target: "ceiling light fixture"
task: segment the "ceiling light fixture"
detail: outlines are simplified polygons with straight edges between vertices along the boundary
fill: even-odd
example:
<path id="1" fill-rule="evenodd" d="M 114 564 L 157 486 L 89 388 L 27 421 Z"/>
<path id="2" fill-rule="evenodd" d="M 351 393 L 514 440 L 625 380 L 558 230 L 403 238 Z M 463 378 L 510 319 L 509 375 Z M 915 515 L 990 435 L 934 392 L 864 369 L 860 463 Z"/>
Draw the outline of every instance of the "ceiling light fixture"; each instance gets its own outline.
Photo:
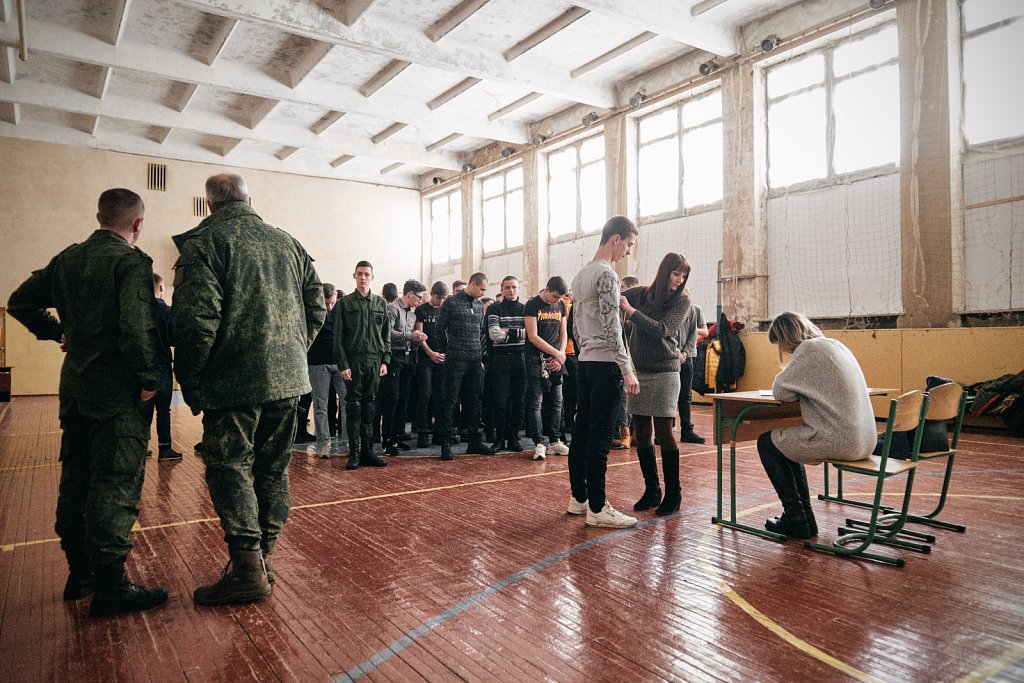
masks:
<path id="1" fill-rule="evenodd" d="M 502 148 L 500 153 L 503 158 L 508 158 L 514 155 L 516 151 L 512 146 Z"/>
<path id="2" fill-rule="evenodd" d="M 886 0 L 869 0 L 869 7 L 874 10 L 882 9 L 886 4 Z"/>
<path id="3" fill-rule="evenodd" d="M 432 178 L 432 182 L 434 185 L 438 185 L 444 182 L 443 178 L 439 176 L 435 176 Z"/>
<path id="4" fill-rule="evenodd" d="M 635 109 L 639 107 L 646 99 L 646 93 L 645 88 L 641 87 L 629 100 L 629 106 Z"/>
<path id="5" fill-rule="evenodd" d="M 476 167 L 472 164 L 468 162 L 467 162 L 462 165 L 462 169 L 463 173 L 468 173 L 472 172 L 475 168 Z"/>
<path id="6" fill-rule="evenodd" d="M 707 76 L 716 71 L 720 69 L 720 65 L 718 64 L 716 60 L 712 59 L 708 61 L 703 63 L 699 67 L 699 73 L 703 76 Z"/>
<path id="7" fill-rule="evenodd" d="M 531 141 L 534 146 L 540 146 L 547 139 L 547 135 L 540 134 L 538 133 L 533 136 Z"/>
<path id="8" fill-rule="evenodd" d="M 581 122 L 584 127 L 588 127 L 592 125 L 597 122 L 599 117 L 596 112 L 590 112 L 582 118 Z"/>
<path id="9" fill-rule="evenodd" d="M 776 35 L 771 35 L 760 41 L 760 47 L 762 51 L 767 53 L 772 51 L 781 44 L 781 39 Z"/>

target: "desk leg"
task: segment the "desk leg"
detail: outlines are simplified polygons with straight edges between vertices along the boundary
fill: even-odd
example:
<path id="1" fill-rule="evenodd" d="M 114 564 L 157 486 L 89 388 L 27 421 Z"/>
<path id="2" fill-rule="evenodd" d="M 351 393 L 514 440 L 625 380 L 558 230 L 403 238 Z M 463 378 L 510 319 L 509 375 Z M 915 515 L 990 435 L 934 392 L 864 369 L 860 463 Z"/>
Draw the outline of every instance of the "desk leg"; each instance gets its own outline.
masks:
<path id="1" fill-rule="evenodd" d="M 715 423 L 715 438 L 717 445 L 717 516 L 711 521 L 716 522 L 722 520 L 723 506 L 723 458 L 722 431 L 721 401 L 718 399 L 714 399 Z"/>

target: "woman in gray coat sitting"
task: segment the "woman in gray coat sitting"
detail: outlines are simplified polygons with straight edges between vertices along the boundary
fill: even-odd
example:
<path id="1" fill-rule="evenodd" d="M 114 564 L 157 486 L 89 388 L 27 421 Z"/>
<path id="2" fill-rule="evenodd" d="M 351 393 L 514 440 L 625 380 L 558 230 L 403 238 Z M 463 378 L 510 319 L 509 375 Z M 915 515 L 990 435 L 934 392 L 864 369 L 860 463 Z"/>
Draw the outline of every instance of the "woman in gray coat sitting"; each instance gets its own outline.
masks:
<path id="1" fill-rule="evenodd" d="M 774 319 L 769 329 L 769 341 L 777 346 L 782 370 L 775 378 L 772 389 L 774 398 L 783 402 L 799 401 L 803 424 L 774 430 L 760 435 L 757 445 L 761 462 L 783 505 L 783 515 L 766 520 L 765 526 L 767 530 L 798 538 L 808 538 L 817 534 L 804 465 L 820 463 L 824 459 L 858 460 L 870 455 L 876 443 L 875 421 L 865 379 L 857 360 L 846 346 L 834 339 L 826 338 L 814 324 L 798 313 L 784 312 Z"/>

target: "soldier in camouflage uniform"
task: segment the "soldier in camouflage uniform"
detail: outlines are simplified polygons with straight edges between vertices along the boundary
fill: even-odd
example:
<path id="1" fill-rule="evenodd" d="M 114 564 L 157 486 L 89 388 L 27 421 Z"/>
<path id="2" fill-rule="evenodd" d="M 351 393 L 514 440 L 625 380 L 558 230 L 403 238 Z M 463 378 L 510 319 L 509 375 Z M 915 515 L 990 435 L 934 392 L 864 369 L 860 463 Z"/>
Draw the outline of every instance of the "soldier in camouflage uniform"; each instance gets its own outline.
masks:
<path id="1" fill-rule="evenodd" d="M 391 358 L 390 325 L 387 313 L 387 304 L 383 298 L 370 292 L 370 283 L 373 278 L 373 267 L 368 261 L 359 261 L 353 274 L 356 285 L 355 290 L 338 301 L 334 315 L 334 351 L 338 367 L 346 383 L 346 414 L 349 434 L 350 456 L 346 469 L 353 470 L 362 465 L 381 467 L 387 464 L 373 453 L 373 428 L 379 379 L 386 374 Z"/>
<path id="2" fill-rule="evenodd" d="M 60 380 L 61 470 L 55 528 L 71 570 L 64 590 L 64 600 L 78 599 L 95 591 L 89 616 L 103 616 L 120 612 L 146 609 L 166 602 L 167 593 L 163 588 L 148 589 L 129 583 L 123 568 L 131 545 L 128 535 L 137 518 L 155 391 L 160 373 L 157 365 L 152 260 L 134 247 L 142 230 L 144 209 L 141 197 L 127 189 L 106 190 L 99 198 L 97 218 L 101 226 L 85 242 L 65 248 L 44 269 L 36 271 L 10 297 L 7 310 L 38 338 L 59 342 L 67 349 Z M 56 307 L 59 320 L 47 311 Z"/>
<path id="3" fill-rule="evenodd" d="M 231 571 L 214 584 L 195 589 L 196 604 L 217 605 L 258 600 L 270 592 L 273 579 L 271 552 L 291 510 L 287 469 L 296 428 L 297 397 L 310 391 L 305 355 L 326 316 L 322 286 L 308 254 L 292 236 L 263 222 L 251 207 L 245 180 L 234 174 L 219 174 L 206 180 L 206 195 L 211 214 L 192 230 L 173 238 L 178 248 L 173 313 L 176 337 L 175 371 L 186 402 L 195 413 L 203 411 L 205 478 L 228 545 Z"/>

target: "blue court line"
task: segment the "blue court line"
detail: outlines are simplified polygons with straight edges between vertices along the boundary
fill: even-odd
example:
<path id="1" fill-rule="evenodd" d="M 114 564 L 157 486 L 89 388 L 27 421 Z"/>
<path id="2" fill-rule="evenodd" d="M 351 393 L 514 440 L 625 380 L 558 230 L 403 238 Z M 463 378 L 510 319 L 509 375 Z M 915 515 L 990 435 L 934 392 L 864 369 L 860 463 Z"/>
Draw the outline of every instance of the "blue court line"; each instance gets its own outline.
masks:
<path id="1" fill-rule="evenodd" d="M 335 678 L 334 683 L 346 683 L 358 680 L 373 671 L 411 645 L 420 637 L 447 621 L 484 601 L 510 585 L 532 574 L 536 573 L 565 558 L 611 539 L 683 516 L 716 509 L 717 501 L 676 512 L 670 515 L 641 522 L 633 527 L 609 532 L 575 545 L 545 558 L 532 565 L 501 580 L 470 596 L 411 630 L 368 659 Z M 958 470 L 957 474 L 1019 473 L 1024 472 L 1024 468 L 977 470 Z M 774 490 L 737 496 L 737 502 L 743 502 L 775 494 Z M 944 476 L 944 472 L 921 472 L 918 476 Z"/>

